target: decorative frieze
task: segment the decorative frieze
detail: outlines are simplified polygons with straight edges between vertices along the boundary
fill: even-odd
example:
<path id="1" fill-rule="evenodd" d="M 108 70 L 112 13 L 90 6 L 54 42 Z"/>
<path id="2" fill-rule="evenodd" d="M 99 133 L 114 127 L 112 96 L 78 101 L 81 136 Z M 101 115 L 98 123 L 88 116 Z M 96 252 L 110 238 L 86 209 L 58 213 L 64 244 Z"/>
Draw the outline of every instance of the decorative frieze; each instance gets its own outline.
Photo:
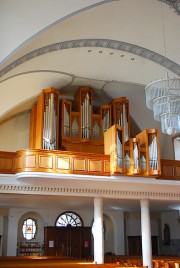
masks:
<path id="1" fill-rule="evenodd" d="M 45 186 L 33 186 L 5 185 L 0 185 L 0 193 L 4 193 L 29 194 L 35 194 L 42 195 L 46 194 L 51 195 L 77 196 L 86 197 L 100 197 L 104 198 L 127 199 L 137 199 L 135 200 L 145 199 L 168 200 L 174 200 L 179 201 L 180 199 L 180 193 L 178 192 L 175 193 L 171 192 L 140 191 L 136 191 L 116 189 L 106 189 L 106 187 L 98 188 L 91 188 L 87 187 L 83 188 L 63 187 L 51 186 L 53 187 Z"/>
<path id="2" fill-rule="evenodd" d="M 72 40 L 51 44 L 47 46 L 39 48 L 17 59 L 17 60 L 10 64 L 2 70 L 0 72 L 0 77 L 1 77 L 23 63 L 32 59 L 39 56 L 55 51 L 66 49 L 78 48 L 87 47 L 92 47 L 107 48 L 122 51 L 126 51 L 133 54 L 140 56 L 157 63 L 165 67 L 174 73 L 178 75 L 180 75 L 180 65 L 166 58 L 166 62 L 162 61 L 163 56 L 153 51 L 147 49 L 130 43 L 124 42 L 118 40 L 104 39 L 78 39 L 76 40 Z"/>

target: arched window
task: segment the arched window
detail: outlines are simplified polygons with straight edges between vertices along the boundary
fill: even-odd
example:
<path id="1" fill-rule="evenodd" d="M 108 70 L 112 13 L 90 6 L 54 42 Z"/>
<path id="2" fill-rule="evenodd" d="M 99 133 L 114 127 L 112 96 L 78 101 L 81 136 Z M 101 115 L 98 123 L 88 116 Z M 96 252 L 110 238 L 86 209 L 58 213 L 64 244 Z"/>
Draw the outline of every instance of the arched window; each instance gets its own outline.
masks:
<path id="1" fill-rule="evenodd" d="M 77 214 L 73 212 L 69 211 L 65 212 L 59 215 L 55 223 L 56 226 L 63 227 L 70 226 L 74 227 L 83 226 L 83 222 L 80 216 Z"/>
<path id="2" fill-rule="evenodd" d="M 31 219 L 33 218 L 29 218 L 25 220 L 24 220 L 22 229 L 23 237 L 28 240 L 30 240 L 34 238 L 36 233 L 37 228 L 35 220 Z"/>

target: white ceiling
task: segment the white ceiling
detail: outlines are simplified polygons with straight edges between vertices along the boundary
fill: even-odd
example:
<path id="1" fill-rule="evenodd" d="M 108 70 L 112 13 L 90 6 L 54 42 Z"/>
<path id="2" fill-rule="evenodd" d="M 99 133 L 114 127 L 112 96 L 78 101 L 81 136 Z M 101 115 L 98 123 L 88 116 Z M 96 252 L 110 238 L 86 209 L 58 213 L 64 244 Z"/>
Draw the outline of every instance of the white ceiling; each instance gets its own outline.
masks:
<path id="1" fill-rule="evenodd" d="M 180 16 L 176 9 L 176 4 L 168 5 L 166 1 L 152 0 L 108 0 L 104 1 L 90 0 L 46 0 L 33 0 L 29 1 L 13 0 L 0 0 L 0 9 L 1 41 L 0 57 L 2 61 L 0 67 L 0 122 L 19 112 L 23 112 L 31 108 L 37 97 L 44 88 L 55 87 L 60 90 L 62 97 L 72 98 L 74 92 L 77 87 L 83 85 L 88 85 L 94 88 L 98 104 L 107 103 L 112 99 L 117 97 L 126 96 L 130 102 L 130 114 L 141 130 L 148 128 L 159 128 L 160 124 L 153 119 L 153 113 L 146 108 L 145 101 L 145 86 L 152 81 L 166 77 L 168 71 L 169 77 L 180 77 L 180 71 Z M 13 206 L 40 206 L 44 207 L 51 206 L 57 207 L 68 200 L 70 209 L 76 203 L 73 198 L 50 197 L 30 195 L 28 199 L 22 195 L 11 196 L 7 194 L 0 194 L 0 202 L 2 207 Z M 112 206 L 126 209 L 130 201 L 120 200 L 109 200 L 104 202 L 107 209 Z M 83 199 L 83 204 L 92 206 L 92 199 Z M 139 202 L 133 202 L 132 209 L 139 209 Z M 163 201 L 162 208 L 170 202 Z M 162 134 L 161 143 L 165 138 Z M 165 55 L 169 60 L 164 60 Z"/>
<path id="2" fill-rule="evenodd" d="M 74 211 L 78 209 L 84 210 L 88 209 L 93 210 L 94 206 L 94 202 L 93 198 L 85 197 L 76 197 L 58 196 L 44 195 L 10 194 L 0 194 L 0 201 L 1 204 L 0 209 L 0 216 L 1 214 L 1 209 L 15 208 L 28 209 L 32 210 L 33 209 L 42 209 L 67 210 Z M 103 202 L 104 211 L 112 210 L 121 211 L 125 211 L 140 212 L 140 200 L 117 199 L 104 199 Z M 173 210 L 180 210 L 180 205 L 177 201 L 163 200 L 157 202 L 157 200 L 150 200 L 150 212 L 157 212 Z"/>

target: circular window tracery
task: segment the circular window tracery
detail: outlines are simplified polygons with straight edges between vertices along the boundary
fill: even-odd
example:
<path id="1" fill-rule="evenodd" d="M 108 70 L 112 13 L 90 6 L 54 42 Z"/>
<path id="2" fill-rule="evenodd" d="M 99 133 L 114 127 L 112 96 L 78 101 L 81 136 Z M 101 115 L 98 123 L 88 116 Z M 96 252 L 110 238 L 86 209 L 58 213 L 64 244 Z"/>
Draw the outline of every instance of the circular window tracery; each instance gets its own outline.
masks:
<path id="1" fill-rule="evenodd" d="M 73 212 L 69 211 L 68 211 L 66 212 L 65 212 L 61 214 L 60 215 L 57 219 L 55 225 L 61 227 L 65 227 L 70 226 L 75 227 L 79 227 L 83 226 L 83 222 L 80 216 L 77 214 Z"/>

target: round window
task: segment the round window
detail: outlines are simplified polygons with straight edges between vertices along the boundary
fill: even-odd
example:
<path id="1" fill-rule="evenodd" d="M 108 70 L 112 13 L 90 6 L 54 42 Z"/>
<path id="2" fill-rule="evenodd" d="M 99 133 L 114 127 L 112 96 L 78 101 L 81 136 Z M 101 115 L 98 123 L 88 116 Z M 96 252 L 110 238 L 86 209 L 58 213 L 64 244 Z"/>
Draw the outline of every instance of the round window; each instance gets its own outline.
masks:
<path id="1" fill-rule="evenodd" d="M 83 222 L 80 216 L 73 212 L 65 212 L 61 214 L 57 219 L 55 225 L 57 226 L 64 227 L 70 225 L 73 227 L 82 226 L 83 226 Z"/>
<path id="2" fill-rule="evenodd" d="M 25 220 L 24 221 L 22 229 L 23 235 L 23 236 L 25 239 L 30 240 L 34 238 L 36 233 L 37 227 L 36 228 L 36 223 L 33 219 L 29 218 Z"/>

